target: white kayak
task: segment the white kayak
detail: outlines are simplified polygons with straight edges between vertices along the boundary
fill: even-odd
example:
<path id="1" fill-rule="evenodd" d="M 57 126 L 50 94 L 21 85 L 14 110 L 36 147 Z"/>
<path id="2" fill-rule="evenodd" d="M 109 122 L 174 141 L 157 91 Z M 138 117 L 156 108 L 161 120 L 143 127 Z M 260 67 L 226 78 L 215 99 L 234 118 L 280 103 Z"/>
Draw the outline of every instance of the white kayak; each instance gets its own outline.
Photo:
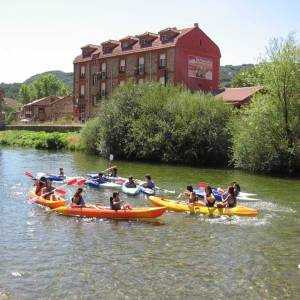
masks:
<path id="1" fill-rule="evenodd" d="M 122 192 L 128 195 L 133 195 L 131 196 L 138 195 L 141 191 L 141 190 L 139 186 L 138 186 L 134 188 L 130 188 L 126 187 L 126 183 L 125 182 L 122 186 Z"/>

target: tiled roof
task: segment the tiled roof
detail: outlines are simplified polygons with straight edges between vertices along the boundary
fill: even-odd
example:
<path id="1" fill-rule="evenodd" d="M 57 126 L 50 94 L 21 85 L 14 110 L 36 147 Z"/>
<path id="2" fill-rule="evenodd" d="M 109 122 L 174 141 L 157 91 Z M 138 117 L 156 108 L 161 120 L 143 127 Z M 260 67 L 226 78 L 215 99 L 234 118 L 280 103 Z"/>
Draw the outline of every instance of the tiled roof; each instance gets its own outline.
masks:
<path id="1" fill-rule="evenodd" d="M 74 63 L 85 62 L 91 60 L 93 55 L 98 54 L 100 54 L 100 58 L 108 58 L 122 55 L 126 54 L 130 54 L 149 51 L 150 50 L 156 50 L 174 47 L 176 44 L 179 38 L 183 37 L 186 34 L 193 30 L 196 27 L 190 27 L 192 28 L 188 28 L 179 30 L 180 34 L 175 37 L 172 41 L 163 44 L 158 35 L 157 36 L 153 41 L 151 46 L 143 47 L 141 47 L 140 43 L 135 43 L 132 47 L 131 49 L 123 50 L 121 46 L 121 42 L 119 42 L 118 46 L 114 48 L 114 50 L 110 53 L 103 54 L 102 46 L 96 46 L 99 48 L 93 52 L 91 57 L 89 57 L 83 58 L 81 54 L 74 59 Z"/>
<path id="2" fill-rule="evenodd" d="M 41 105 L 48 106 L 49 104 L 50 103 L 46 100 L 50 100 L 54 99 L 55 101 L 61 99 L 65 97 L 55 96 L 48 96 L 46 97 L 42 97 L 44 98 L 37 99 L 31 102 L 24 105 L 23 107 L 28 107 L 32 105 L 38 105 L 36 104 L 43 106 Z"/>
<path id="3" fill-rule="evenodd" d="M 233 103 L 237 103 L 245 101 L 248 98 L 257 92 L 263 89 L 262 87 L 257 86 L 255 87 L 251 87 L 231 88 L 224 88 L 226 89 L 215 97 L 220 98 L 221 98 L 226 102 Z"/>

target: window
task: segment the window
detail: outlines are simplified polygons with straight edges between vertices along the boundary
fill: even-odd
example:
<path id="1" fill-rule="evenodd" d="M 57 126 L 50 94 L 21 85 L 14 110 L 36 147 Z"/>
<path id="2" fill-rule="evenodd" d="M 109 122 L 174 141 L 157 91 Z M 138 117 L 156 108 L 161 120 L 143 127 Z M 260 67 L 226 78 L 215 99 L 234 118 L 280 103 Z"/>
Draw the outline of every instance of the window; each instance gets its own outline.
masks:
<path id="1" fill-rule="evenodd" d="M 85 94 L 85 85 L 81 85 L 80 92 L 80 96 L 84 96 Z"/>
<path id="2" fill-rule="evenodd" d="M 106 79 L 106 63 L 102 63 L 101 68 L 101 77 L 102 79 Z"/>
<path id="3" fill-rule="evenodd" d="M 152 44 L 151 40 L 150 40 L 143 38 L 140 40 L 141 47 L 151 46 Z"/>
<path id="4" fill-rule="evenodd" d="M 166 55 L 164 54 L 160 54 L 159 63 L 159 67 L 161 68 L 165 68 L 166 66 Z"/>
<path id="5" fill-rule="evenodd" d="M 97 62 L 96 58 L 93 58 L 92 63 L 94 65 L 98 64 L 97 63 Z"/>
<path id="6" fill-rule="evenodd" d="M 84 78 L 85 76 L 85 67 L 83 64 L 80 69 L 80 78 Z"/>
<path id="7" fill-rule="evenodd" d="M 120 61 L 120 65 L 119 69 L 120 73 L 124 73 L 126 70 L 126 63 L 125 59 L 121 59 Z"/>
<path id="8" fill-rule="evenodd" d="M 107 83 L 103 82 L 101 84 L 101 98 L 104 98 L 106 95 L 106 84 Z"/>
<path id="9" fill-rule="evenodd" d="M 97 74 L 93 74 L 93 86 L 97 85 Z"/>
<path id="10" fill-rule="evenodd" d="M 97 95 L 93 96 L 93 105 L 95 106 L 97 102 L 97 96 L 95 96 Z"/>
<path id="11" fill-rule="evenodd" d="M 144 83 L 144 79 L 142 78 L 141 77 L 138 81 L 138 84 L 143 84 Z"/>
<path id="12" fill-rule="evenodd" d="M 165 85 L 165 77 L 160 77 L 160 83 L 163 85 Z"/>
<path id="13" fill-rule="evenodd" d="M 140 75 L 144 74 L 145 70 L 144 69 L 144 57 L 139 57 L 139 67 L 138 72 Z"/>
<path id="14" fill-rule="evenodd" d="M 169 39 L 167 34 L 165 33 L 163 34 L 161 34 L 161 41 L 163 42 L 167 42 L 168 40 Z"/>
<path id="15" fill-rule="evenodd" d="M 122 79 L 119 83 L 120 88 L 121 87 L 125 85 L 125 81 L 123 80 Z"/>

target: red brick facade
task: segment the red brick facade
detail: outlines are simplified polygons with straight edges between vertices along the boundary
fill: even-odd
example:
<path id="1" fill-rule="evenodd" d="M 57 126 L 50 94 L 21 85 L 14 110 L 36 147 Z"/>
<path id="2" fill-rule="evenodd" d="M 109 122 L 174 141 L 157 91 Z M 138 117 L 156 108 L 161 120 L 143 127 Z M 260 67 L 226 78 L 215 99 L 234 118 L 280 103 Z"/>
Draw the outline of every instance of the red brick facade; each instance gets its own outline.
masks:
<path id="1" fill-rule="evenodd" d="M 173 28 L 164 29 L 157 34 L 148 32 L 135 36 L 128 36 L 118 41 L 110 40 L 99 45 L 87 45 L 81 48 L 83 53 L 74 59 L 74 111 L 76 118 L 83 121 L 93 116 L 95 105 L 102 99 L 109 97 L 117 87 L 123 84 L 130 79 L 137 83 L 145 81 L 159 81 L 163 84 L 183 84 L 193 91 L 199 90 L 212 91 L 218 90 L 219 81 L 220 51 L 217 45 L 195 24 L 194 27 L 180 30 Z"/>

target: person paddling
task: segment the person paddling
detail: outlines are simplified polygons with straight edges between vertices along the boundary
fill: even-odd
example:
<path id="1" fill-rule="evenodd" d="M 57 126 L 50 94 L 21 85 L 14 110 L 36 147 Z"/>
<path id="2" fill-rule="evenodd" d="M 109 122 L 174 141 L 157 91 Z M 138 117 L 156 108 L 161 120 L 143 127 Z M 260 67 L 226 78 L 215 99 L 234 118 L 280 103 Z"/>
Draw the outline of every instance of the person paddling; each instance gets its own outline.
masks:
<path id="1" fill-rule="evenodd" d="M 210 186 L 206 186 L 205 189 L 205 191 L 204 202 L 207 207 L 214 207 L 216 200 L 213 194 L 212 189 Z"/>
<path id="2" fill-rule="evenodd" d="M 118 177 L 117 173 L 118 171 L 117 167 L 114 167 L 111 171 L 109 175 L 111 177 Z"/>
<path id="3" fill-rule="evenodd" d="M 50 180 L 46 180 L 46 185 L 43 189 L 42 187 L 41 194 L 44 195 L 45 193 L 45 197 L 43 198 L 51 200 L 55 200 L 54 197 L 55 197 L 54 194 L 55 187 L 52 186 L 52 182 Z"/>
<path id="4" fill-rule="evenodd" d="M 142 186 L 145 188 L 151 189 L 154 190 L 155 186 L 154 182 L 152 180 L 150 175 L 145 175 L 145 182 Z"/>
<path id="5" fill-rule="evenodd" d="M 85 202 L 82 195 L 83 191 L 83 189 L 82 188 L 78 188 L 74 195 L 73 194 L 72 201 L 72 206 L 78 206 L 85 207 Z"/>
<path id="6" fill-rule="evenodd" d="M 104 176 L 102 172 L 101 172 L 98 174 L 98 178 L 95 180 L 100 184 L 102 184 L 107 182 L 108 181 Z"/>
<path id="7" fill-rule="evenodd" d="M 132 176 L 131 175 L 128 179 L 128 180 L 125 184 L 126 188 L 136 188 L 137 186 L 137 185 Z"/>
<path id="8" fill-rule="evenodd" d="M 219 204 L 218 202 L 217 207 L 221 207 L 222 208 L 226 207 L 228 208 L 232 208 L 236 206 L 236 199 L 234 191 L 234 187 L 230 186 L 228 189 L 228 191 L 223 195 L 223 199 Z"/>
<path id="9" fill-rule="evenodd" d="M 39 196 L 41 195 L 42 190 L 44 187 L 44 183 L 37 179 L 36 181 L 35 179 L 35 194 Z"/>
<path id="10" fill-rule="evenodd" d="M 110 198 L 110 205 L 111 209 L 116 211 L 121 209 L 122 208 L 126 210 L 127 209 L 131 210 L 133 208 L 128 204 L 124 204 L 121 208 L 121 203 L 122 201 L 120 200 L 119 193 L 120 192 L 117 191 L 113 192 L 112 198 L 111 196 Z"/>
<path id="11" fill-rule="evenodd" d="M 64 169 L 63 168 L 59 168 L 59 176 L 65 176 L 64 171 Z"/>

